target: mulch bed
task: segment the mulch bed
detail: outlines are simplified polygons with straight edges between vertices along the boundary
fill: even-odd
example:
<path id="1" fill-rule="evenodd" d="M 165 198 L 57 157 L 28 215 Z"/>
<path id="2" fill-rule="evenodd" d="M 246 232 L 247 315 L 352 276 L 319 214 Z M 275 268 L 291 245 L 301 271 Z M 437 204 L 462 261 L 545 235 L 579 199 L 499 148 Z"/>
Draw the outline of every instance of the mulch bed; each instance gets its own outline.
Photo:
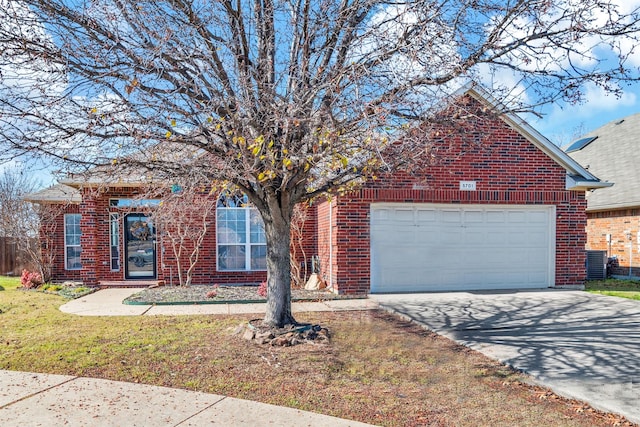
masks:
<path id="1" fill-rule="evenodd" d="M 204 304 L 227 303 L 247 303 L 266 302 L 266 297 L 258 295 L 258 286 L 223 286 L 201 285 L 193 285 L 188 287 L 176 286 L 165 286 L 145 289 L 125 299 L 124 304 L 154 304 L 158 305 L 167 304 Z M 318 301 L 342 299 L 365 298 L 367 296 L 340 295 L 324 290 L 319 291 L 300 289 L 292 289 L 292 301 Z"/>

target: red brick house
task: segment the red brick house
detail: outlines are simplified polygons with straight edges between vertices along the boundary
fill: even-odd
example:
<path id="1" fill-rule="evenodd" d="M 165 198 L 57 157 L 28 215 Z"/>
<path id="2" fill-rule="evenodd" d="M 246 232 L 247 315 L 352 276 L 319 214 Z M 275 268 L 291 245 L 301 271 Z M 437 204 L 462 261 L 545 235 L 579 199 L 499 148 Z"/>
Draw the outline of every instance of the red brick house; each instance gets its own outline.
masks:
<path id="1" fill-rule="evenodd" d="M 427 131 L 446 136 L 436 139 L 431 150 L 439 161 L 426 167 L 389 173 L 347 194 L 314 204 L 309 210 L 304 235 L 305 254 L 319 256 L 321 278 L 336 292 L 349 293 L 531 288 L 581 286 L 585 279 L 586 206 L 585 191 L 607 186 L 515 115 L 492 113 L 501 106 L 479 87 L 469 86 L 461 90 L 459 99 L 471 113 L 464 131 L 448 132 L 446 124 Z M 75 199 L 60 220 L 63 224 L 57 250 L 66 256 L 59 258 L 54 269 L 54 278 L 81 280 L 88 284 L 161 280 L 176 283 L 165 242 L 160 239 L 141 239 L 153 234 L 153 225 L 147 222 L 144 215 L 121 211 L 121 207 L 129 204 L 139 185 L 134 182 L 110 186 L 97 192 L 87 182 L 65 181 L 73 190 Z M 264 280 L 264 234 L 256 223 L 254 209 L 219 203 L 203 248 L 194 283 L 252 283 Z M 31 201 L 46 200 L 49 189 L 31 196 Z M 242 234 L 243 238 L 228 239 L 229 229 Z"/>

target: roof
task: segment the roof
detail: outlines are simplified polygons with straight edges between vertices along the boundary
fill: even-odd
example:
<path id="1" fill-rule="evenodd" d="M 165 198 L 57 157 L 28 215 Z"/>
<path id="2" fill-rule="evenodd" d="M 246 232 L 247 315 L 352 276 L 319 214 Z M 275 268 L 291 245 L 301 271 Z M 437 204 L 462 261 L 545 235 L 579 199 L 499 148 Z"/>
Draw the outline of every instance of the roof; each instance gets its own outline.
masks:
<path id="1" fill-rule="evenodd" d="M 77 204 L 81 202 L 81 194 L 78 189 L 62 184 L 57 184 L 45 189 L 25 195 L 23 199 L 30 202 L 39 203 L 67 203 Z"/>
<path id="2" fill-rule="evenodd" d="M 571 151 L 569 155 L 604 180 L 615 182 L 615 186 L 605 191 L 599 191 L 588 195 L 588 211 L 597 211 L 636 207 L 640 207 L 640 166 L 640 112 L 611 122 L 580 137 L 577 142 L 586 138 L 598 137 L 581 148 Z"/>
<path id="3" fill-rule="evenodd" d="M 168 142 L 163 142 L 144 149 L 128 157 L 109 165 L 97 166 L 80 173 L 68 174 L 66 178 L 58 181 L 63 184 L 78 188 L 100 187 L 105 185 L 121 187 L 142 187 L 148 185 L 152 182 L 162 182 L 166 177 L 162 172 L 161 164 L 171 165 L 175 168 L 183 168 L 187 164 L 202 155 L 202 150 L 184 144 Z"/>
<path id="4" fill-rule="evenodd" d="M 502 113 L 501 118 L 510 126 L 567 171 L 567 190 L 582 191 L 602 188 L 611 187 L 615 181 L 602 181 L 591 171 L 584 167 L 578 162 L 528 124 L 525 120 L 513 113 L 508 113 L 509 109 L 479 85 L 472 81 L 458 90 L 458 94 L 463 95 L 468 95 Z"/>

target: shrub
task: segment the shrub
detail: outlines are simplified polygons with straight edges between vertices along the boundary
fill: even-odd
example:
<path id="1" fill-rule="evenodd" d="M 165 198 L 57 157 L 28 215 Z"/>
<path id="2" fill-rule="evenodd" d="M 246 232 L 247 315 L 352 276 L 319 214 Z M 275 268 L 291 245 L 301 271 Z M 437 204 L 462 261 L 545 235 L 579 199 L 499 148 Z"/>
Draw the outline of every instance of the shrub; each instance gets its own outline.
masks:
<path id="1" fill-rule="evenodd" d="M 259 284 L 257 292 L 259 296 L 264 297 L 268 296 L 267 295 L 267 285 L 266 281 L 264 281 Z"/>
<path id="2" fill-rule="evenodd" d="M 27 289 L 35 289 L 43 283 L 42 278 L 40 274 L 36 272 L 29 272 L 28 270 L 24 269 L 21 276 L 21 284 L 22 288 Z"/>
<path id="3" fill-rule="evenodd" d="M 217 295 L 217 291 L 215 290 L 211 290 L 206 294 L 206 298 L 210 298 L 208 299 L 215 298 Z"/>

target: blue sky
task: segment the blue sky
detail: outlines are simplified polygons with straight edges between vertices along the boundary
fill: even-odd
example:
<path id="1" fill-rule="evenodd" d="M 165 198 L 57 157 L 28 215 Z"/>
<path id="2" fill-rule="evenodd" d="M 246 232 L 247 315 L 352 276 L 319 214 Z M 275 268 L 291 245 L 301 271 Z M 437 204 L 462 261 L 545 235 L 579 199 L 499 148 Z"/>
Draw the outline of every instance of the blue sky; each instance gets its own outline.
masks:
<path id="1" fill-rule="evenodd" d="M 630 87 L 624 87 L 624 94 L 619 98 L 610 94 L 605 94 L 603 91 L 591 88 L 586 89 L 586 99 L 583 104 L 575 105 L 550 105 L 545 108 L 546 113 L 541 119 L 534 116 L 521 116 L 533 127 L 554 143 L 564 148 L 579 136 L 589 132 L 611 121 L 622 118 L 632 114 L 640 112 L 640 82 Z"/>

